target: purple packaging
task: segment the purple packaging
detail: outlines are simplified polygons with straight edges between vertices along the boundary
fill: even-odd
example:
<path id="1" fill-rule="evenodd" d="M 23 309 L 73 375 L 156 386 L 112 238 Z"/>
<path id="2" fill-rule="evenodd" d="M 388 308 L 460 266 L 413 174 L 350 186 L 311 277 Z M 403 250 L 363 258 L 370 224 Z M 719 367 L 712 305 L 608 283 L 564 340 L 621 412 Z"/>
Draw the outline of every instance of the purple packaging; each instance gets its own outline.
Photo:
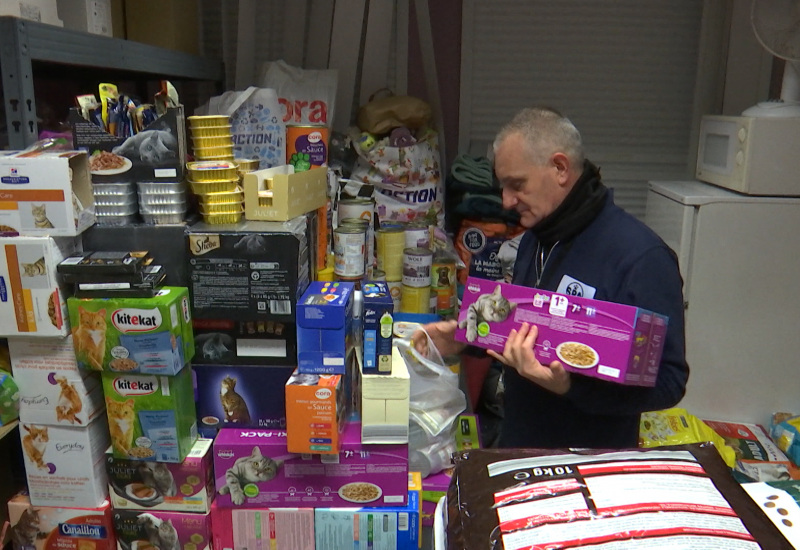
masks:
<path id="1" fill-rule="evenodd" d="M 649 385 L 654 385 L 660 363 L 668 325 L 668 317 L 660 314 L 654 313 L 652 317 L 651 329 L 647 354 L 646 369 L 644 374 L 645 380 L 653 382 Z"/>
<path id="2" fill-rule="evenodd" d="M 212 536 L 210 514 L 189 513 L 159 510 L 141 511 L 115 509 L 112 515 L 118 550 L 152 550 L 169 548 L 205 550 L 210 550 Z"/>
<path id="3" fill-rule="evenodd" d="M 628 385 L 653 386 L 657 372 L 666 326 L 666 316 L 656 316 L 665 323 L 658 339 L 652 337 L 654 316 L 652 312 L 638 307 L 554 293 L 549 291 L 470 277 L 466 283 L 455 336 L 456 340 L 502 353 L 509 333 L 524 322 L 537 325 L 539 332 L 534 350 L 537 359 L 546 365 L 558 359 L 568 371 L 592 377 Z M 491 308 L 498 321 L 488 321 L 483 318 L 483 311 Z M 497 302 L 502 296 L 509 304 L 501 300 L 500 305 L 490 307 L 489 302 Z M 647 369 L 649 355 L 653 360 L 651 369 Z M 480 305 L 472 305 L 482 298 Z"/>
<path id="4" fill-rule="evenodd" d="M 252 427 L 272 429 L 286 429 L 285 385 L 294 370 L 295 366 L 231 365 L 193 365 L 193 370 L 196 377 L 196 406 L 199 432 L 202 436 L 212 438 L 216 436 L 218 429 L 225 427 Z"/>
<path id="5" fill-rule="evenodd" d="M 216 501 L 218 507 L 350 507 L 362 505 L 377 506 L 402 506 L 408 503 L 408 446 L 404 444 L 388 444 L 362 445 L 360 441 L 361 427 L 360 422 L 350 422 L 345 429 L 340 453 L 334 455 L 302 454 L 288 453 L 285 431 L 236 428 L 223 428 L 213 443 L 214 465 L 218 493 Z M 246 462 L 259 463 L 267 480 L 255 481 L 236 473 L 244 472 Z"/>

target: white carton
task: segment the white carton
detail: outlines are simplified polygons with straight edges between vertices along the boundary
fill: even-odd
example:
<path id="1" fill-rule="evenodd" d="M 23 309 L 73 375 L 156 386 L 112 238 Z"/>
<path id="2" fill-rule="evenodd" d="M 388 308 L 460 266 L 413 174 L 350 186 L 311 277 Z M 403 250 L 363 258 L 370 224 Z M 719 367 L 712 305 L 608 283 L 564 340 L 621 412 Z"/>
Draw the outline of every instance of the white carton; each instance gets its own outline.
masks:
<path id="1" fill-rule="evenodd" d="M 19 430 L 22 443 L 24 463 L 31 503 L 36 506 L 79 507 L 99 507 L 108 496 L 108 490 L 104 459 L 104 452 L 111 442 L 106 415 L 99 415 L 85 428 L 80 428 L 24 423 L 20 423 Z"/>
<path id="2" fill-rule="evenodd" d="M 405 362 L 397 347 L 392 346 L 391 374 L 367 374 L 362 371 L 361 380 L 362 388 L 361 412 L 362 420 L 362 444 L 407 443 L 409 434 L 409 421 L 410 376 Z"/>
<path id="3" fill-rule="evenodd" d="M 75 238 L 26 237 L 18 236 L 0 238 L 0 337 L 16 336 L 63 337 L 69 333 L 65 296 L 58 283 L 56 267 L 60 261 L 75 250 Z"/>
<path id="4" fill-rule="evenodd" d="M 0 235 L 16 235 L 66 237 L 75 237 L 95 223 L 95 211 L 87 153 L 78 151 L 61 152 L 17 152 L 0 156 L 0 203 L 4 206 L 0 211 Z"/>
<path id="5" fill-rule="evenodd" d="M 71 335 L 60 339 L 8 338 L 8 344 L 11 363 L 20 394 L 20 421 L 28 423 L 86 427 L 95 416 L 104 413 L 105 409 L 100 373 L 78 369 Z"/>

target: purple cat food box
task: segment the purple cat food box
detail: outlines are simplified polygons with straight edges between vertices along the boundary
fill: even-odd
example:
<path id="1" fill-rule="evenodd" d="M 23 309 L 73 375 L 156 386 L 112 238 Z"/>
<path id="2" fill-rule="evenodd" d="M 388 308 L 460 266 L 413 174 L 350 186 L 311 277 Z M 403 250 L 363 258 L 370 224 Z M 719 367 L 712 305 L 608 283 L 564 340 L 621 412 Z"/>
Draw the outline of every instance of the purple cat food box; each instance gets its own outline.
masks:
<path id="1" fill-rule="evenodd" d="M 294 370 L 295 366 L 231 365 L 193 365 L 193 371 L 196 377 L 196 404 L 199 433 L 205 437 L 215 437 L 219 429 L 226 427 L 246 427 L 276 429 L 286 429 L 285 385 Z"/>
<path id="2" fill-rule="evenodd" d="M 223 428 L 213 443 L 214 469 L 218 494 L 216 498 L 217 506 L 249 508 L 260 507 L 322 507 L 405 506 L 408 498 L 408 446 L 404 444 L 362 445 L 360 441 L 361 427 L 359 422 L 350 422 L 344 432 L 340 453 L 331 455 L 288 453 L 285 431 L 238 428 Z"/>
<path id="3" fill-rule="evenodd" d="M 509 333 L 524 322 L 537 325 L 539 332 L 534 348 L 536 358 L 546 365 L 557 360 L 563 364 L 566 370 L 592 377 L 628 385 L 651 386 L 655 385 L 667 323 L 666 317 L 638 307 L 555 293 L 548 291 L 470 277 L 466 283 L 455 336 L 456 340 L 502 353 Z M 660 338 L 651 338 L 654 317 L 659 320 Z"/>
<path id="4" fill-rule="evenodd" d="M 136 510 L 113 510 L 112 519 L 117 540 L 117 550 L 211 550 L 212 535 L 210 514 L 189 513 L 159 510 L 142 511 Z"/>
<path id="5" fill-rule="evenodd" d="M 114 509 L 145 510 L 164 510 L 201 513 L 209 512 L 215 493 L 211 446 L 212 439 L 199 438 L 182 463 L 170 463 L 124 459 L 114 457 L 110 447 L 106 453 L 105 466 L 108 477 L 110 499 Z"/>

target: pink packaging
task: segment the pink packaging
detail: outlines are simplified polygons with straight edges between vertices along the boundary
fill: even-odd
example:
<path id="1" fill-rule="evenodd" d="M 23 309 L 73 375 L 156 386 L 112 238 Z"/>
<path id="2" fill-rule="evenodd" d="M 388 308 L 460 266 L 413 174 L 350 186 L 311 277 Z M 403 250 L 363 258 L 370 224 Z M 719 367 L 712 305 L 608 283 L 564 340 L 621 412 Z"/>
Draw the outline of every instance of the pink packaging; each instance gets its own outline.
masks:
<path id="1" fill-rule="evenodd" d="M 408 496 L 408 446 L 404 444 L 386 444 L 362 445 L 360 441 L 361 429 L 360 422 L 349 422 L 344 431 L 340 453 L 331 455 L 309 454 L 296 454 L 287 452 L 286 431 L 237 428 L 222 428 L 213 444 L 214 469 L 218 494 L 215 501 L 221 507 L 319 507 L 388 506 L 406 505 Z M 260 479 L 254 479 L 254 470 L 260 471 Z"/>
<path id="2" fill-rule="evenodd" d="M 454 468 L 448 468 L 438 473 L 430 475 L 422 480 L 421 505 L 422 510 L 421 517 L 422 526 L 433 526 L 435 509 L 440 498 L 446 495 L 452 476 Z"/>
<path id="3" fill-rule="evenodd" d="M 244 550 L 260 548 L 269 548 L 299 550 L 315 550 L 314 513 L 313 508 L 263 508 L 253 509 L 221 508 L 215 500 L 211 508 L 211 517 L 213 526 L 212 543 L 214 550 Z"/>
<path id="4" fill-rule="evenodd" d="M 556 360 L 561 362 L 567 370 L 588 376 L 628 385 L 655 386 L 668 318 L 633 306 L 554 293 L 549 291 L 470 277 L 466 284 L 455 336 L 456 340 L 502 353 L 508 334 L 524 322 L 537 325 L 539 332 L 534 351 L 538 360 L 546 364 Z"/>
<path id="5" fill-rule="evenodd" d="M 162 549 L 211 550 L 211 514 L 189 513 L 159 510 L 141 511 L 115 509 L 113 513 L 114 530 L 116 534 L 118 550 L 153 550 Z"/>

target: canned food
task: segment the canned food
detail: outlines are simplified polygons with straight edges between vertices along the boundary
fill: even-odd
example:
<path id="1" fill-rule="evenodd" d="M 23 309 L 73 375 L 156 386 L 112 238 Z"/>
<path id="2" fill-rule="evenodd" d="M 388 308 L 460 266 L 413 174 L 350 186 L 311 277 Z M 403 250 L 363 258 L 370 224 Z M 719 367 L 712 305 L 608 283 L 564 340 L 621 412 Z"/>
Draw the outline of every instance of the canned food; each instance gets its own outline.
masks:
<path id="1" fill-rule="evenodd" d="M 211 213 L 202 215 L 204 222 L 211 224 L 231 224 L 238 223 L 241 219 L 242 215 L 241 211 L 234 213 L 223 213 L 219 214 Z"/>
<path id="2" fill-rule="evenodd" d="M 199 201 L 201 205 L 206 206 L 217 204 L 224 204 L 237 202 L 240 203 L 244 200 L 244 194 L 241 188 L 237 187 L 234 191 L 215 192 L 198 194 Z"/>
<path id="3" fill-rule="evenodd" d="M 327 165 L 328 149 L 328 128 L 323 125 L 286 125 L 286 163 L 294 165 L 296 172 Z"/>
<path id="4" fill-rule="evenodd" d="M 220 136 L 204 137 L 192 135 L 192 144 L 194 149 L 201 148 L 205 148 L 232 145 L 232 139 L 229 133 L 228 135 Z"/>
<path id="5" fill-rule="evenodd" d="M 405 226 L 405 244 L 406 248 L 430 248 L 431 238 L 429 225 L 425 222 L 411 222 Z"/>
<path id="6" fill-rule="evenodd" d="M 234 161 L 238 166 L 238 171 L 241 173 L 245 173 L 255 171 L 259 169 L 260 164 L 260 160 L 256 159 L 249 159 L 235 158 Z"/>
<path id="7" fill-rule="evenodd" d="M 186 202 L 186 191 L 179 191 L 177 192 L 156 194 L 154 193 L 139 193 L 139 203 L 147 205 L 166 205 Z"/>
<path id="8" fill-rule="evenodd" d="M 185 191 L 186 187 L 185 183 L 181 181 L 141 181 L 136 184 L 139 195 L 156 195 L 176 193 Z"/>
<path id="9" fill-rule="evenodd" d="M 431 287 L 431 271 L 433 255 L 432 250 L 416 247 L 418 248 L 406 248 L 403 252 L 403 270 L 402 281 L 404 286 L 415 287 Z"/>
<path id="10" fill-rule="evenodd" d="M 193 149 L 194 156 L 199 160 L 212 159 L 218 159 L 222 157 L 229 157 L 233 158 L 233 144 L 231 143 L 225 145 L 210 147 L 199 147 L 195 146 Z"/>
<path id="11" fill-rule="evenodd" d="M 433 260 L 431 275 L 432 283 L 432 298 L 435 298 L 434 313 L 444 318 L 451 318 L 455 316 L 456 298 L 456 267 L 455 260 L 447 258 L 440 257 Z"/>
<path id="12" fill-rule="evenodd" d="M 119 205 L 106 205 L 96 204 L 95 209 L 96 215 L 103 216 L 126 216 L 136 214 L 138 211 L 138 205 L 136 201 L 131 202 Z"/>
<path id="13" fill-rule="evenodd" d="M 236 202 L 232 203 L 221 203 L 209 205 L 199 205 L 198 208 L 199 213 L 204 216 L 211 215 L 236 214 L 243 212 L 243 206 L 241 202 Z"/>
<path id="14" fill-rule="evenodd" d="M 386 282 L 386 276 L 384 272 L 380 270 L 376 269 L 373 269 L 372 274 L 370 278 L 371 281 L 377 281 Z"/>
<path id="15" fill-rule="evenodd" d="M 400 311 L 406 313 L 429 313 L 430 309 L 430 286 L 424 287 L 414 287 L 402 285 L 401 296 Z"/>
<path id="16" fill-rule="evenodd" d="M 334 232 L 334 271 L 337 277 L 363 277 L 365 273 L 365 261 L 366 233 L 363 228 L 354 226 L 340 226 Z"/>
<path id="17" fill-rule="evenodd" d="M 200 116 L 194 115 L 196 116 L 188 116 L 187 119 L 190 129 L 213 127 L 229 124 L 229 119 L 227 115 L 208 115 Z"/>
<path id="18" fill-rule="evenodd" d="M 402 288 L 402 282 L 398 280 L 399 281 L 387 281 L 387 286 L 393 301 L 395 310 L 400 311 Z"/>
<path id="19" fill-rule="evenodd" d="M 374 200 L 365 198 L 359 198 L 355 199 L 340 199 L 337 206 L 337 219 L 342 220 L 349 218 L 360 218 L 371 222 L 373 218 L 374 208 Z"/>
<path id="20" fill-rule="evenodd" d="M 199 137 L 203 138 L 214 137 L 225 137 L 229 139 L 231 138 L 231 124 L 224 124 L 217 126 L 213 126 L 190 128 L 191 136 L 193 138 Z"/>
<path id="21" fill-rule="evenodd" d="M 334 271 L 333 267 L 326 267 L 326 268 L 318 270 L 317 275 L 317 281 L 334 281 Z"/>
<path id="22" fill-rule="evenodd" d="M 134 204 L 137 202 L 135 194 L 129 193 L 130 194 L 118 195 L 109 194 L 105 195 L 98 195 L 94 196 L 94 202 L 95 206 L 123 207 L 130 204 Z"/>
<path id="23" fill-rule="evenodd" d="M 354 284 L 354 290 L 360 290 L 363 279 L 363 277 L 346 277 L 338 275 L 335 275 L 335 280 L 343 282 L 350 282 Z"/>
<path id="24" fill-rule="evenodd" d="M 402 227 L 394 227 L 386 228 L 382 226 L 376 233 L 377 259 L 377 268 L 385 273 L 387 281 L 400 281 L 402 278 L 404 243 L 405 245 L 404 231 Z"/>
<path id="25" fill-rule="evenodd" d="M 187 210 L 185 201 L 181 203 L 169 204 L 144 204 L 140 205 L 140 210 L 142 214 L 184 214 Z"/>
<path id="26" fill-rule="evenodd" d="M 93 194 L 95 197 L 105 195 L 126 195 L 135 193 L 136 186 L 135 182 L 132 181 L 128 182 L 102 183 L 92 183 Z"/>
<path id="27" fill-rule="evenodd" d="M 189 181 L 192 190 L 195 194 L 202 195 L 220 192 L 236 192 L 239 188 L 239 181 L 237 177 L 236 179 L 231 179 L 208 181 Z"/>
<path id="28" fill-rule="evenodd" d="M 188 177 L 189 181 L 200 182 L 227 180 L 238 180 L 237 165 L 231 161 L 213 161 L 199 161 L 187 163 Z"/>
<path id="29" fill-rule="evenodd" d="M 142 214 L 143 219 L 146 224 L 158 225 L 165 224 L 181 224 L 184 220 L 185 213 L 174 212 L 176 213 L 173 213 Z"/>

